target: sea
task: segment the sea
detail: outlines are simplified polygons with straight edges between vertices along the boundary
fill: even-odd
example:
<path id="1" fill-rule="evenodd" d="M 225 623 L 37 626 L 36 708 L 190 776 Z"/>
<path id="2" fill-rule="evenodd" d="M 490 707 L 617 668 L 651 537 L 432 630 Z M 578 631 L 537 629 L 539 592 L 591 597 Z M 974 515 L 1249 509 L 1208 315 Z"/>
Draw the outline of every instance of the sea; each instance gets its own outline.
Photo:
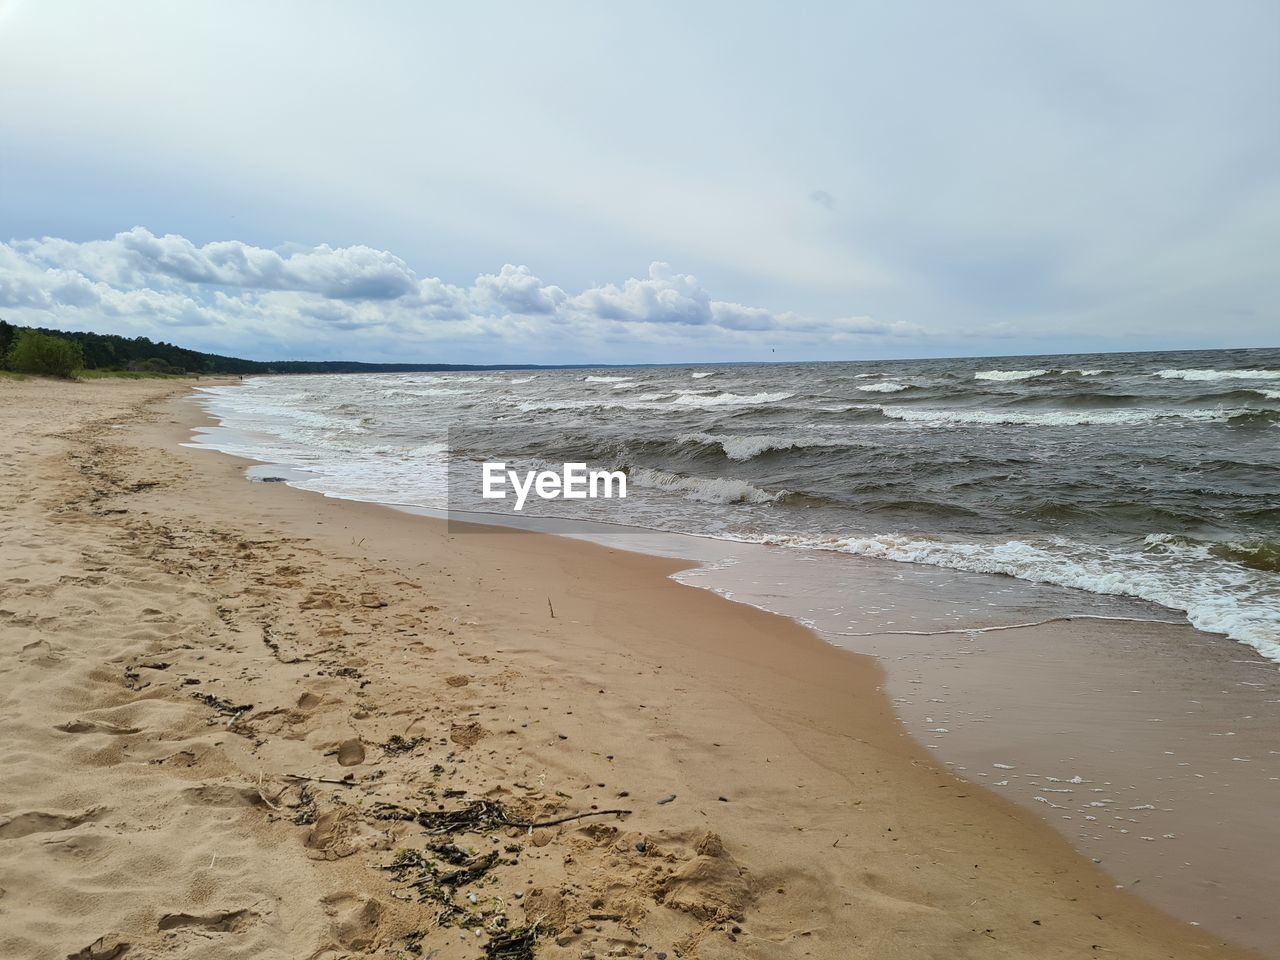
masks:
<path id="1" fill-rule="evenodd" d="M 294 485 L 332 496 L 450 512 L 510 513 L 464 497 L 462 478 L 480 476 L 480 463 L 500 461 L 520 471 L 578 462 L 628 475 L 627 499 L 527 502 L 523 514 L 891 561 L 1010 577 L 1101 597 L 1133 597 L 1280 662 L 1280 349 L 890 361 L 714 365 L 411 374 L 259 377 L 204 391 L 209 411 L 226 427 L 216 445 L 231 453 L 290 468 Z"/>

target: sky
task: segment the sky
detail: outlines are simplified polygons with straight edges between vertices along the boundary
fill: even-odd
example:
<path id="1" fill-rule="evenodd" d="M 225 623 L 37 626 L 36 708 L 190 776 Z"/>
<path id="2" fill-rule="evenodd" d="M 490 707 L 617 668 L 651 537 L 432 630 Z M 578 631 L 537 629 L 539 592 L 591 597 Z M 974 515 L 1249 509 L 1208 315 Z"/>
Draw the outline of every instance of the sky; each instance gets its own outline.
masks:
<path id="1" fill-rule="evenodd" d="M 881 358 L 1280 345 L 1280 3 L 1263 2 L 911 2 L 394 3 L 0 0 L 0 317 L 16 323 L 148 337 L 250 358 L 447 362 L 656 362 Z"/>

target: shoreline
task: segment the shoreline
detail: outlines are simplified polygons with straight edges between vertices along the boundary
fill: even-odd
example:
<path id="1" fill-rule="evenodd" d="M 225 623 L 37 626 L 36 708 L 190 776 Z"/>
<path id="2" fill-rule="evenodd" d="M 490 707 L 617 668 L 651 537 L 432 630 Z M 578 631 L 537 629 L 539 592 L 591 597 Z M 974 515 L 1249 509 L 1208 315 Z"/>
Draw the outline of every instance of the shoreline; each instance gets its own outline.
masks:
<path id="1" fill-rule="evenodd" d="M 897 720 L 875 661 L 834 647 L 790 620 L 670 580 L 685 564 L 524 531 L 450 533 L 442 521 L 244 480 L 242 459 L 181 446 L 201 412 L 171 387 L 5 385 L 10 393 L 63 389 L 93 392 L 101 417 L 133 404 L 124 430 L 84 426 L 71 434 L 94 451 L 87 459 L 54 434 L 22 451 L 19 467 L 65 472 L 69 453 L 76 476 L 34 478 L 81 495 L 64 567 L 102 535 L 151 574 L 152 600 L 139 588 L 123 602 L 158 610 L 183 576 L 215 612 L 210 631 L 146 637 L 170 662 L 133 698 L 113 678 L 111 717 L 155 709 L 205 739 L 211 726 L 169 671 L 181 668 L 216 700 L 254 708 L 218 721 L 221 739 L 180 774 L 189 790 L 257 787 L 260 802 L 189 807 L 201 839 L 200 811 L 215 810 L 249 830 L 243 857 L 278 856 L 298 872 L 267 870 L 279 898 L 313 897 L 291 921 L 308 944 L 349 951 L 387 946 L 423 925 L 424 910 L 396 899 L 382 866 L 396 847 L 423 840 L 403 824 L 371 823 L 350 812 L 349 792 L 390 804 L 433 789 L 432 760 L 464 796 L 489 797 L 542 819 L 625 802 L 633 813 L 502 838 L 522 851 L 492 874 L 494 887 L 512 895 L 512 924 L 539 914 L 567 932 L 541 941 L 538 955 L 571 957 L 623 948 L 631 955 L 732 956 L 1253 956 L 1166 915 L 1115 884 L 1050 828 L 1019 806 L 947 773 Z M 126 915 L 127 933 L 198 956 L 200 945 L 173 932 L 198 928 L 223 937 L 251 931 L 248 919 L 168 925 L 145 895 Z M 164 765 L 128 763 L 128 737 L 99 727 L 86 736 L 112 742 L 107 768 L 128 782 L 174 776 Z M 285 773 L 333 779 L 355 771 L 358 785 L 312 783 L 317 819 L 311 825 L 273 822 L 302 791 Z M 421 941 L 448 956 L 477 956 L 481 940 L 437 928 Z M 22 929 L 49 929 L 30 891 L 10 889 L 0 913 L 20 896 Z M 40 504 L 22 503 L 4 522 L 42 522 Z M 373 748 L 394 735 L 421 743 L 403 755 Z M 128 651 L 108 646 L 84 655 L 119 664 Z M 69 700 L 56 698 L 25 708 L 66 713 Z M 244 875 L 204 881 L 228 895 Z M 42 642 L 38 617 L 14 641 Z M 31 583 L 50 561 L 32 546 Z M 87 758 L 56 748 L 73 771 Z M 30 590 L 6 587 L 5 609 Z M 48 886 L 43 873 L 26 870 L 27 885 Z M 38 795 L 33 771 L 14 782 Z M 65 829 L 93 834 L 95 820 Z"/>

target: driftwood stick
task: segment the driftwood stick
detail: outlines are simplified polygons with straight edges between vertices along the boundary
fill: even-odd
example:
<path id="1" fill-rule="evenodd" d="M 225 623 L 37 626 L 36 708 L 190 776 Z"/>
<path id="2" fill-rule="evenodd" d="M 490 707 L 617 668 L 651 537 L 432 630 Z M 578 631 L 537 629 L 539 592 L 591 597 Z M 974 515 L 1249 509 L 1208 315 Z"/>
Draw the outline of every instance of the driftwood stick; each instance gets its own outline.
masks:
<path id="1" fill-rule="evenodd" d="M 284 774 L 287 779 L 298 781 L 304 781 L 340 785 L 348 787 L 352 787 L 358 785 L 359 781 L 324 777 L 313 777 L 290 773 Z"/>
<path id="2" fill-rule="evenodd" d="M 553 826 L 586 818 L 599 816 L 614 815 L 630 815 L 633 811 L 624 809 L 608 809 L 610 810 L 593 811 L 542 821 L 520 821 L 502 817 L 500 821 L 507 825 L 530 829 Z"/>

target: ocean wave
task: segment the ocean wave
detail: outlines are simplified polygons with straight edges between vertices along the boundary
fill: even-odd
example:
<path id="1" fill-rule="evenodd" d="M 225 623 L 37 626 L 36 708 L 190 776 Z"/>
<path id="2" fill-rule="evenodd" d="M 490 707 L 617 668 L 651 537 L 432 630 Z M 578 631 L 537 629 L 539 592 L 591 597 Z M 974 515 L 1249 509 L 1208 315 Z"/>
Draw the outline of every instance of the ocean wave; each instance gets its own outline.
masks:
<path id="1" fill-rule="evenodd" d="M 765 435 L 723 435 L 703 433 L 688 433 L 677 438 L 677 443 L 713 446 L 718 446 L 729 460 L 746 461 L 769 451 L 782 451 L 809 447 L 838 445 L 833 441 L 817 437 L 790 438 Z"/>
<path id="2" fill-rule="evenodd" d="M 628 478 L 638 486 L 680 493 L 687 499 L 716 504 L 749 503 L 758 504 L 771 502 L 778 499 L 783 493 L 771 493 L 742 480 L 727 478 L 710 478 L 688 477 L 646 467 L 635 467 L 628 472 Z"/>
<path id="3" fill-rule="evenodd" d="M 508 381 L 512 384 L 522 384 L 531 382 L 538 378 L 535 376 L 529 376 L 527 377 L 510 379 L 512 380 Z"/>
<path id="4" fill-rule="evenodd" d="M 674 403 L 682 405 L 700 407 L 737 406 L 751 406 L 774 403 L 791 398 L 795 395 L 790 392 L 759 393 L 751 395 L 739 395 L 727 392 L 708 395 L 691 392 L 682 392 L 675 398 Z"/>
<path id="5" fill-rule="evenodd" d="M 1255 380 L 1267 380 L 1280 379 L 1280 370 L 1260 369 L 1182 369 L 1172 368 L 1158 371 L 1154 375 L 1163 379 L 1173 379 L 1193 381 L 1211 381 L 1240 379 Z"/>
<path id="6" fill-rule="evenodd" d="M 855 387 L 860 391 L 866 392 L 889 393 L 900 392 L 911 388 L 912 385 L 890 380 L 868 385 Z"/>
<path id="7" fill-rule="evenodd" d="M 703 379 L 716 375 L 717 371 L 698 371 L 691 374 L 691 379 Z"/>
<path id="8" fill-rule="evenodd" d="M 581 411 L 600 409 L 618 409 L 647 410 L 662 409 L 667 405 L 648 401 L 637 397 L 624 400 L 601 398 L 556 400 L 552 399 L 532 400 L 520 401 L 515 408 L 526 413 L 536 412 Z"/>
<path id="9" fill-rule="evenodd" d="M 1280 609 L 1275 593 L 1280 584 L 1261 586 L 1255 576 L 1228 561 L 1205 565 L 1205 548 L 1180 546 L 1175 538 L 1149 537 L 1146 551 L 1103 553 L 1097 548 L 1061 539 L 1040 543 L 1013 539 L 992 543 L 952 542 L 896 534 L 820 539 L 765 535 L 764 542 L 832 550 L 873 558 L 924 564 L 974 572 L 1002 574 L 1033 582 L 1048 583 L 1104 595 L 1129 596 L 1185 612 L 1190 624 L 1200 630 L 1222 634 L 1250 646 L 1268 658 L 1280 661 Z"/>
<path id="10" fill-rule="evenodd" d="M 449 387 L 415 387 L 410 388 L 406 387 L 393 388 L 383 391 L 383 395 L 387 397 L 397 397 L 416 398 L 473 395 L 476 391 L 463 389 L 457 389 Z"/>
<path id="11" fill-rule="evenodd" d="M 992 381 L 1018 381 L 1048 375 L 1051 371 L 1047 369 L 1034 369 L 1032 370 L 997 370 L 979 371 L 974 373 L 974 379 Z"/>
<path id="12" fill-rule="evenodd" d="M 590 375 L 585 377 L 583 382 L 592 383 L 623 383 L 635 379 L 629 376 L 602 376 Z"/>
<path id="13" fill-rule="evenodd" d="M 883 406 L 879 409 L 884 416 L 903 421 L 928 426 L 1014 425 L 1035 426 L 1133 425 L 1149 423 L 1164 419 L 1175 419 L 1204 422 L 1225 422 L 1235 418 L 1247 418 L 1257 415 L 1267 416 L 1270 412 L 1244 409 L 1206 409 L 1177 411 L 1146 408 L 1111 410 L 1054 410 L 1038 411 L 1016 410 L 949 410 Z"/>

